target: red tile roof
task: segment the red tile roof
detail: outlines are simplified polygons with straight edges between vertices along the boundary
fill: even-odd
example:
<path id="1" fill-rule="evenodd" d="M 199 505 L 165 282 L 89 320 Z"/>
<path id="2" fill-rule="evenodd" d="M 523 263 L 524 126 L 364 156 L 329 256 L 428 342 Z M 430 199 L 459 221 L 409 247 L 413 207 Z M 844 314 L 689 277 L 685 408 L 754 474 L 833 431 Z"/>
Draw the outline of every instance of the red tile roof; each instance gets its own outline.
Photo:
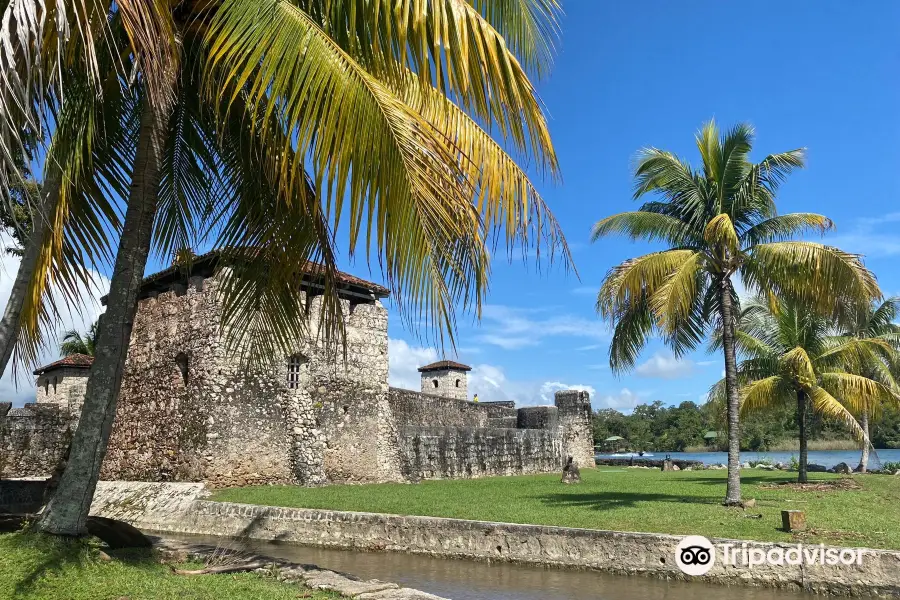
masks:
<path id="1" fill-rule="evenodd" d="M 33 372 L 34 375 L 41 375 L 52 370 L 62 368 L 77 368 L 90 369 L 94 359 L 92 356 L 76 353 L 63 358 L 47 365 L 40 367 Z"/>
<path id="2" fill-rule="evenodd" d="M 419 372 L 425 372 L 439 370 L 455 369 L 456 370 L 470 371 L 471 367 L 467 365 L 453 361 L 447 360 L 446 359 L 417 368 Z"/>
<path id="3" fill-rule="evenodd" d="M 380 285 L 343 272 L 337 271 L 337 281 L 350 286 L 355 286 L 367 290 L 377 297 L 382 298 L 389 296 L 390 290 Z M 214 250 L 194 257 L 191 262 L 191 268 L 205 264 L 217 262 L 222 254 L 222 250 Z M 169 276 L 178 274 L 182 267 L 175 265 L 144 278 L 142 285 L 146 286 L 158 280 L 163 279 Z M 308 261 L 303 270 L 309 275 L 316 276 L 321 269 L 321 265 Z"/>

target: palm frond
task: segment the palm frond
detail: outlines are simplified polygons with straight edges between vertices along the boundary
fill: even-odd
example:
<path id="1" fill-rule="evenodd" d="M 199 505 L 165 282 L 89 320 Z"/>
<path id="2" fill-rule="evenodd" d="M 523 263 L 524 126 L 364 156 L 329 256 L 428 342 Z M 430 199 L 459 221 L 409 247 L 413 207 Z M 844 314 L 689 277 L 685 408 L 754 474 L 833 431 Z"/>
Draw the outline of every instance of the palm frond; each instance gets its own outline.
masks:
<path id="1" fill-rule="evenodd" d="M 590 240 L 595 243 L 599 238 L 615 234 L 623 234 L 633 240 L 664 241 L 676 246 L 694 245 L 697 241 L 694 231 L 682 221 L 674 217 L 668 215 L 643 211 L 635 211 L 617 214 L 598 221 L 592 228 Z"/>
<path id="2" fill-rule="evenodd" d="M 659 287 L 650 295 L 650 306 L 660 330 L 670 335 L 675 333 L 678 324 L 686 321 L 694 310 L 700 296 L 698 292 L 698 279 L 703 263 L 703 255 L 699 252 L 693 252 L 677 266 Z"/>
<path id="3" fill-rule="evenodd" d="M 855 438 L 868 445 L 870 441 L 851 412 L 823 387 L 816 386 L 807 391 L 813 410 L 826 418 L 843 423 L 850 431 Z"/>
<path id="4" fill-rule="evenodd" d="M 785 240 L 812 230 L 821 233 L 831 230 L 835 226 L 829 218 L 813 213 L 792 213 L 777 216 L 764 220 L 751 227 L 740 237 L 749 245 Z"/>
<path id="5" fill-rule="evenodd" d="M 491 130 L 495 127 L 520 150 L 528 150 L 533 156 L 541 158 L 541 166 L 556 174 L 558 166 L 546 122 L 538 97 L 524 69 L 501 35 L 474 4 L 463 0 L 431 0 L 397 3 L 392 0 L 309 0 L 309 15 L 316 15 L 319 26 L 373 75 L 384 81 L 406 78 L 405 65 L 411 65 L 425 86 L 435 86 Z M 281 12 L 279 0 L 252 3 L 264 15 L 272 9 Z M 532 6 L 550 6 L 550 1 L 526 0 Z M 515 18 L 509 12 L 506 24 L 515 28 Z M 487 3 L 498 17 L 499 3 Z M 538 55 L 532 53 L 526 58 L 534 65 Z M 521 47 L 524 37 L 514 42 Z"/>
<path id="6" fill-rule="evenodd" d="M 681 265 L 695 254 L 694 250 L 680 249 L 652 253 L 634 259 L 630 259 L 611 269 L 606 277 L 598 295 L 597 306 L 600 313 L 605 318 L 611 318 L 620 307 L 653 295 L 662 283 Z"/>
<path id="7" fill-rule="evenodd" d="M 770 407 L 776 403 L 785 402 L 786 383 L 782 377 L 778 375 L 774 375 L 751 382 L 744 386 L 741 392 L 741 412 L 745 413 Z"/>
<path id="8" fill-rule="evenodd" d="M 533 72 L 539 77 L 543 77 L 552 63 L 560 33 L 559 17 L 562 10 L 560 3 L 556 0 L 470 0 L 473 5 L 500 34 L 508 44 L 513 53 L 518 56 L 526 70 Z"/>
<path id="9" fill-rule="evenodd" d="M 400 308 L 405 309 L 405 299 L 427 308 L 423 317 L 441 331 L 452 331 L 454 305 L 480 308 L 487 272 L 483 225 L 471 202 L 474 190 L 467 166 L 458 164 L 458 151 L 442 133 L 351 59 L 303 12 L 285 2 L 226 0 L 217 10 L 205 38 L 211 53 L 204 85 L 213 96 L 223 80 L 236 81 L 247 90 L 247 104 L 260 110 L 262 143 L 275 155 L 281 154 L 281 194 L 289 198 L 309 165 L 316 191 L 326 203 L 324 214 L 335 215 L 334 229 L 342 215 L 349 215 L 351 254 L 362 233 L 367 253 L 374 248 Z M 282 114 L 283 132 L 269 124 L 267 114 Z M 241 92 L 233 91 L 230 100 L 234 101 Z M 269 142 L 282 144 L 277 150 Z"/>
<path id="10" fill-rule="evenodd" d="M 558 251 L 566 268 L 572 264 L 570 252 L 560 226 L 524 170 L 496 141 L 469 116 L 435 88 L 423 85 L 411 74 L 394 88 L 402 100 L 431 124 L 447 139 L 451 140 L 459 153 L 459 165 L 469 169 L 468 178 L 474 185 L 478 208 L 487 231 L 505 231 L 507 248 L 533 245 L 539 258 L 544 244 L 549 251 L 551 262 Z"/>
<path id="11" fill-rule="evenodd" d="M 654 323 L 651 311 L 645 295 L 633 300 L 629 305 L 621 307 L 615 315 L 613 336 L 609 346 L 610 368 L 615 375 L 629 370 L 633 368 L 640 353 L 654 328 Z M 600 301 L 598 297 L 598 311 L 601 310 Z"/>
<path id="12" fill-rule="evenodd" d="M 847 253 L 837 248 L 809 242 L 790 241 L 759 244 L 750 248 L 741 271 L 744 278 L 753 285 L 766 285 L 779 295 L 795 299 L 808 304 L 813 311 L 842 315 L 860 303 L 866 303 L 881 296 L 874 274 L 865 267 L 859 255 Z"/>

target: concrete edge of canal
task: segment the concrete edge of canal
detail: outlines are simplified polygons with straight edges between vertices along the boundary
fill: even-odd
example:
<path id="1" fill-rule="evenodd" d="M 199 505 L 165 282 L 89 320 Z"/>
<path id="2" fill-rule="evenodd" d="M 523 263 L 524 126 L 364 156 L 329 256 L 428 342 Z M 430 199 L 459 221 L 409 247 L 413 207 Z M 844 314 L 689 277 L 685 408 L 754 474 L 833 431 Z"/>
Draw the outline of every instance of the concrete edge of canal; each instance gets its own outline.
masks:
<path id="1" fill-rule="evenodd" d="M 695 578 L 684 574 L 676 563 L 676 550 L 683 536 L 460 520 L 455 519 L 236 504 L 204 500 L 207 493 L 202 484 L 119 482 L 100 482 L 92 509 L 93 514 L 124 520 L 140 528 L 163 532 L 223 536 L 356 550 L 404 552 L 435 556 L 597 570 L 618 574 L 637 574 L 669 579 L 696 580 L 722 584 L 776 587 L 823 594 L 897 596 L 900 592 L 900 551 L 865 549 L 861 557 L 842 562 L 860 549 L 815 545 L 805 546 L 806 559 L 797 564 L 747 564 L 747 556 L 790 557 L 797 545 L 740 540 L 712 539 L 718 558 L 707 573 Z M 721 550 L 730 545 L 733 564 L 724 564 Z"/>

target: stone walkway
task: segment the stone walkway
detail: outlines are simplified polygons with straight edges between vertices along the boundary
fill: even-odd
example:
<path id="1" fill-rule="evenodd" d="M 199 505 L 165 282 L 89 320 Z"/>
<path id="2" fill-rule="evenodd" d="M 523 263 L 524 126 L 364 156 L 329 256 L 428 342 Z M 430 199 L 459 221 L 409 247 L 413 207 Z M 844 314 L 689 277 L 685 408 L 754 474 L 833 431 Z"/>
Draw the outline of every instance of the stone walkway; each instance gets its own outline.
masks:
<path id="1" fill-rule="evenodd" d="M 232 564 L 242 562 L 263 562 L 271 565 L 254 571 L 275 576 L 280 581 L 299 583 L 314 589 L 332 590 L 344 596 L 361 600 L 448 600 L 438 596 L 410 588 L 402 588 L 396 583 L 380 581 L 376 579 L 362 580 L 349 574 L 323 569 L 311 564 L 299 564 L 278 558 L 197 544 L 153 536 L 149 536 L 155 547 L 166 555 L 182 559 L 189 559 Z"/>

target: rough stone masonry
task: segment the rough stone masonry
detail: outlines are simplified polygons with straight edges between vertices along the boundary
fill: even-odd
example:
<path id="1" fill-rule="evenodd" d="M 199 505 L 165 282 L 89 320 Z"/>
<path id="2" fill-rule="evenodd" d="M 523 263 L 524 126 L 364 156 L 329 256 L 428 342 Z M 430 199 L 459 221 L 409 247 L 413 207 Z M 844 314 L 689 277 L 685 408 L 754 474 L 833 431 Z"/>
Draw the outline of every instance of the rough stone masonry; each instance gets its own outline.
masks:
<path id="1" fill-rule="evenodd" d="M 216 296 L 227 266 L 216 252 L 194 258 L 189 270 L 173 267 L 145 279 L 132 334 L 112 435 L 100 477 L 107 480 L 206 482 L 214 486 L 383 482 L 561 471 L 569 454 L 581 468 L 594 467 L 589 394 L 569 390 L 557 393 L 555 405 L 515 409 L 513 402 L 471 402 L 466 399 L 468 366 L 446 361 L 423 367 L 422 392 L 388 387 L 387 311 L 380 301 L 389 294 L 384 287 L 341 273 L 341 299 L 347 338 L 347 353 L 314 342 L 302 343 L 270 369 L 247 370 L 234 355 L 226 353 L 221 329 L 222 307 Z M 76 425 L 90 368 L 90 357 L 70 357 L 37 370 L 38 402 L 23 409 L 0 410 L 0 477 L 49 476 Z M 310 327 L 316 326 L 321 297 L 312 269 L 298 291 L 308 301 Z"/>

